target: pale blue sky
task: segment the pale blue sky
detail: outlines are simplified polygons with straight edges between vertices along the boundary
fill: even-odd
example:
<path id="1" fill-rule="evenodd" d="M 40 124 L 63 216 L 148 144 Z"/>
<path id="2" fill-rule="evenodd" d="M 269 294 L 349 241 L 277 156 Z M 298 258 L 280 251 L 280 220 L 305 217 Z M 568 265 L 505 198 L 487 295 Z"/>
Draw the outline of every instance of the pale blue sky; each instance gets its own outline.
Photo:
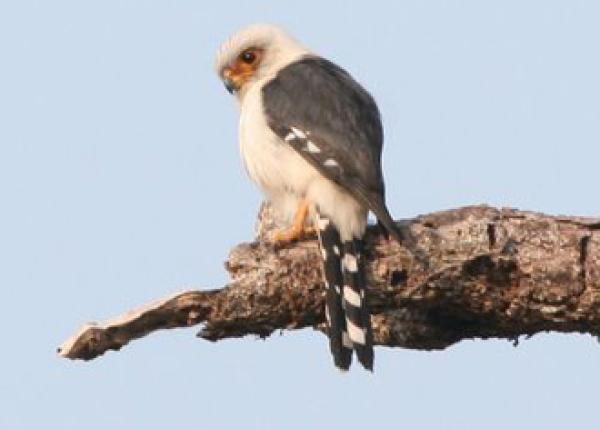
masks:
<path id="1" fill-rule="evenodd" d="M 55 347 L 85 321 L 101 320 L 148 301 L 188 287 L 217 287 L 228 281 L 222 264 L 231 245 L 251 238 L 259 195 L 242 171 L 236 141 L 237 115 L 234 102 L 213 74 L 213 56 L 220 42 L 238 27 L 261 20 L 281 24 L 309 46 L 347 68 L 374 93 L 383 114 L 387 137 L 384 164 L 392 213 L 399 217 L 480 202 L 565 214 L 600 215 L 597 181 L 600 161 L 600 3 L 591 1 L 342 2 L 56 1 L 0 1 L 0 271 L 2 355 L 0 377 L 0 429 L 140 429 L 191 428 L 222 429 L 393 428 L 422 429 L 592 428 L 596 420 L 600 374 L 600 345 L 589 336 L 539 335 L 515 348 L 507 341 L 468 341 L 439 353 L 377 348 L 375 375 L 358 370 L 342 376 L 332 367 L 325 337 L 312 331 L 288 332 L 264 342 L 249 338 L 211 344 L 194 338 L 197 328 L 158 333 L 90 363 L 66 361 L 55 356 Z"/>

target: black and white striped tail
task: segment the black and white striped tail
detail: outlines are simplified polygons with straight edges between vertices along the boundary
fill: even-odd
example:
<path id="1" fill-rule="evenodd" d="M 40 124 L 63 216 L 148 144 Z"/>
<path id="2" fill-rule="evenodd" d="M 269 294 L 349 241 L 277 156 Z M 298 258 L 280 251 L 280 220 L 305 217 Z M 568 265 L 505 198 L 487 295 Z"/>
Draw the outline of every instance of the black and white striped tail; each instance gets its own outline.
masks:
<path id="1" fill-rule="evenodd" d="M 341 293 L 343 284 L 343 277 L 341 267 L 341 260 L 342 246 L 339 233 L 328 218 L 317 214 L 317 228 L 320 247 L 322 255 L 326 290 L 326 303 L 325 312 L 327 321 L 331 352 L 336 366 L 341 369 L 345 370 L 349 369 L 352 358 L 352 346 L 346 330 L 346 322 Z"/>
<path id="2" fill-rule="evenodd" d="M 365 292 L 366 284 L 361 260 L 362 256 L 362 244 L 359 239 L 341 243 L 339 232 L 327 217 L 317 214 L 317 229 L 323 261 L 326 289 L 326 314 L 331 352 L 336 366 L 343 370 L 349 369 L 352 358 L 352 349 L 356 351 L 358 360 L 366 369 L 373 370 L 373 360 L 372 334 L 368 307 Z"/>
<path id="3" fill-rule="evenodd" d="M 366 294 L 366 282 L 363 264 L 362 265 L 363 251 L 362 240 L 354 239 L 343 244 L 342 270 L 344 282 L 343 293 L 343 305 L 345 312 L 346 324 L 346 328 L 359 362 L 368 370 L 373 370 L 373 361 L 374 357 L 373 348 L 373 342 L 369 311 Z"/>

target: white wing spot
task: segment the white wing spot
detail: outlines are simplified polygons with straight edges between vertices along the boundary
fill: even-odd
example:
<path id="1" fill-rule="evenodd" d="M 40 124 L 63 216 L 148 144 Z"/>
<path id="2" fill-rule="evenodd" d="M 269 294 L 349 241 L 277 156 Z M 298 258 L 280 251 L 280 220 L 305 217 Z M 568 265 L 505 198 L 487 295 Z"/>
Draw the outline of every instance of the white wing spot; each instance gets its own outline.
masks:
<path id="1" fill-rule="evenodd" d="M 335 254 L 335 255 L 339 256 L 340 254 L 340 250 L 338 246 L 336 245 L 333 246 L 333 250 Z"/>
<path id="2" fill-rule="evenodd" d="M 294 127 L 291 127 L 292 132 L 297 136 L 295 137 L 301 138 L 299 139 L 304 139 L 306 138 L 306 134 L 301 130 L 298 129 Z"/>
<path id="3" fill-rule="evenodd" d="M 355 257 L 351 254 L 345 254 L 342 261 L 343 263 L 344 268 L 350 272 L 354 273 L 358 271 L 357 261 Z"/>
<path id="4" fill-rule="evenodd" d="M 345 301 L 352 305 L 353 306 L 359 308 L 361 307 L 361 298 L 359 294 L 351 288 L 347 286 L 344 286 L 343 291 Z"/>
<path id="5" fill-rule="evenodd" d="M 283 139 L 288 142 L 296 139 L 296 135 L 292 132 L 291 132 Z"/>
<path id="6" fill-rule="evenodd" d="M 355 325 L 350 319 L 346 318 L 346 322 L 349 336 L 353 343 L 357 343 L 363 345 L 366 343 L 366 339 L 365 330 Z"/>
<path id="7" fill-rule="evenodd" d="M 308 152 L 313 153 L 320 153 L 321 151 L 319 147 L 311 141 L 309 139 L 306 144 L 306 148 Z"/>
<path id="8" fill-rule="evenodd" d="M 339 165 L 336 160 L 329 158 L 331 159 L 327 159 L 323 164 L 327 167 L 338 167 Z"/>

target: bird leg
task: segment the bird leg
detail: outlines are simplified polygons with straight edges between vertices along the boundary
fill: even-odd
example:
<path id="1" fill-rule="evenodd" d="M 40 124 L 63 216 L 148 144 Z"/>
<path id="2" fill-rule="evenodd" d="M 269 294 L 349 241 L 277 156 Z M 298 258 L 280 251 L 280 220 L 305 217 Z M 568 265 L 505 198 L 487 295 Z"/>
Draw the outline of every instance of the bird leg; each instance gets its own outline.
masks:
<path id="1" fill-rule="evenodd" d="M 276 231 L 273 237 L 273 241 L 275 245 L 283 245 L 307 236 L 313 235 L 315 232 L 314 228 L 305 226 L 305 223 L 309 213 L 309 203 L 306 199 L 302 199 L 298 206 L 292 223 L 287 229 Z"/>

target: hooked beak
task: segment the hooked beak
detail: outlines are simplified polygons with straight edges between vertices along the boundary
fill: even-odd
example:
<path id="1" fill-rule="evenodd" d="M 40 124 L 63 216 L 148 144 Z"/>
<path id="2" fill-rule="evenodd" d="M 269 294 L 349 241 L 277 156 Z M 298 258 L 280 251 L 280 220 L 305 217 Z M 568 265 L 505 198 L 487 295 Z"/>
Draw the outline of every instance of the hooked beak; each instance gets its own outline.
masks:
<path id="1" fill-rule="evenodd" d="M 226 89 L 230 94 L 234 94 L 237 91 L 238 87 L 236 84 L 234 77 L 230 68 L 225 68 L 223 71 L 221 76 Z"/>
<path id="2" fill-rule="evenodd" d="M 234 82 L 231 80 L 226 78 L 222 80 L 226 89 L 230 94 L 235 94 L 233 93 L 237 90 L 236 89 Z"/>

